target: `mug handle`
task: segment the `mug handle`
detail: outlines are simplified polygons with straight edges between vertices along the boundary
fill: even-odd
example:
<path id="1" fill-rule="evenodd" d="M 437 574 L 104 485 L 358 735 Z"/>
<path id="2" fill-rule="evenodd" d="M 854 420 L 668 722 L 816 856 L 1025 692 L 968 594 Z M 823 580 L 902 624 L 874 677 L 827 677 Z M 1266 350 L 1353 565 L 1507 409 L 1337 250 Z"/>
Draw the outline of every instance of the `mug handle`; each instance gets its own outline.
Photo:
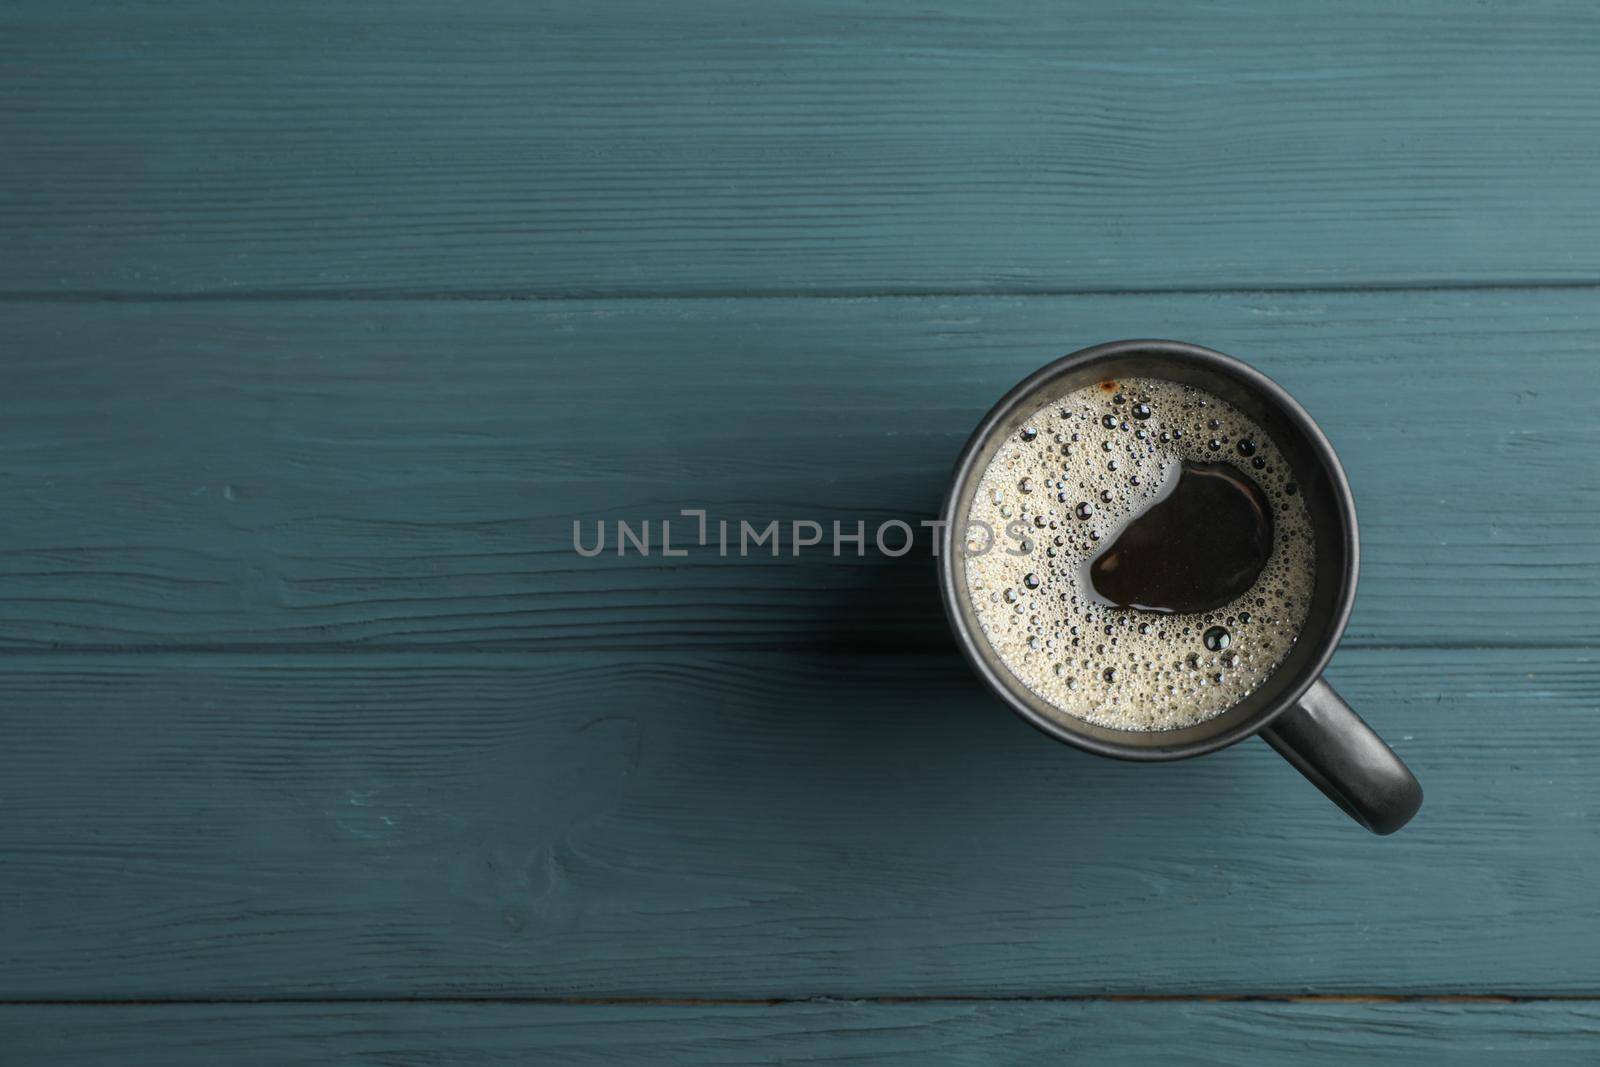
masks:
<path id="1" fill-rule="evenodd" d="M 1260 732 L 1263 738 L 1299 772 L 1355 820 L 1375 834 L 1388 835 L 1403 827 L 1418 811 L 1424 797 L 1418 780 L 1386 743 L 1353 711 L 1325 680 L 1319 678 L 1296 703 Z"/>

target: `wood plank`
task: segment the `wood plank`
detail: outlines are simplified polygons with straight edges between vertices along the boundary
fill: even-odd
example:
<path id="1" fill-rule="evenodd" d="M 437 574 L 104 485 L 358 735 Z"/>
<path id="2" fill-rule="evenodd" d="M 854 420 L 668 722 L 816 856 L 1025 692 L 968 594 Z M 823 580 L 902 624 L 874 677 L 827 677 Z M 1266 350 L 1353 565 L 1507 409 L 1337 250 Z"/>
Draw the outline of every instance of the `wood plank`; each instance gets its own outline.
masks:
<path id="1" fill-rule="evenodd" d="M 0 347 L 0 478 L 8 510 L 0 529 L 0 644 L 14 648 L 342 646 L 948 648 L 927 555 L 722 559 L 710 548 L 683 559 L 574 555 L 572 520 L 660 520 L 697 504 L 731 520 L 910 521 L 933 516 L 958 448 L 986 408 L 1019 378 L 1063 351 L 1122 334 L 1198 339 L 1254 361 L 1299 395 L 1340 447 L 1362 512 L 1364 581 L 1348 641 L 1371 646 L 1504 643 L 1591 646 L 1600 639 L 1600 437 L 1592 415 L 1600 401 L 1600 308 L 1583 290 L 1464 293 L 849 300 L 11 305 Z"/>
<path id="2" fill-rule="evenodd" d="M 1418 771 L 1430 798 L 1416 821 L 1396 838 L 1377 839 L 1356 827 L 1257 741 L 1179 765 L 1151 767 L 1101 760 L 1048 741 L 985 695 L 955 657 L 641 654 L 10 655 L 0 676 L 0 999 L 606 995 L 754 997 L 1115 993 L 1595 993 L 1600 987 L 1600 781 L 1594 776 L 1600 661 L 1593 652 L 1353 650 L 1339 654 L 1331 679 Z"/>
<path id="3" fill-rule="evenodd" d="M 1505 1063 L 1590 1065 L 1600 1032 L 1600 1010 L 1592 1003 L 923 1003 L 821 1002 L 773 1006 L 733 1005 L 321 1004 L 52 1006 L 0 1008 L 0 1024 L 20 1062 L 135 1065 L 312 1064 L 560 1063 L 605 1065 L 644 1063 L 748 1064 L 763 1063 L 981 1064 L 1058 1062 L 1066 1055 L 1108 1065 L 1197 1064 L 1244 1067 L 1285 1062 L 1307 1065 L 1450 1063 L 1456 1067 L 1501 1067 Z"/>
<path id="4" fill-rule="evenodd" d="M 620 294 L 851 294 L 1600 281 L 1600 217 L 1593 209 L 1600 140 L 1600 16 L 1590 2 L 1351 4 L 1251 0 L 1219 6 L 1160 0 L 1131 13 L 1115 0 L 990 4 L 975 0 L 831 0 L 781 5 L 491 0 L 463 12 L 423 0 L 216 5 L 193 0 L 116 4 L 14 0 L 0 14 L 0 242 L 0 289 L 14 291 Z"/>

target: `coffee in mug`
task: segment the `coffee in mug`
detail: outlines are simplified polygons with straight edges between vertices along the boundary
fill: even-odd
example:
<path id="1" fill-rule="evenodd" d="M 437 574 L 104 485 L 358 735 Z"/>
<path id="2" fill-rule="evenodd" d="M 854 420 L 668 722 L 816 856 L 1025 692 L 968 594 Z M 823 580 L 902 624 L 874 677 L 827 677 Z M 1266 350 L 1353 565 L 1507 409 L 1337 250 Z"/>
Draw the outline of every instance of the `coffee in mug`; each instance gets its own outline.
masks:
<path id="1" fill-rule="evenodd" d="M 1271 677 L 1286 660 L 1305 622 L 1315 582 L 1316 548 L 1311 520 L 1289 464 L 1270 436 L 1243 411 L 1195 386 L 1150 377 L 1100 381 L 1059 395 L 1038 397 L 1022 425 L 996 450 L 981 478 L 970 510 L 966 589 L 988 642 L 1015 678 L 1057 710 L 1090 723 L 1120 730 L 1158 731 L 1190 727 L 1228 711 Z"/>
<path id="2" fill-rule="evenodd" d="M 1217 351 L 1177 340 L 1133 339 L 1097 345 L 1057 359 L 1020 381 L 985 414 L 958 457 L 941 512 L 937 557 L 940 597 L 959 648 L 986 687 L 1041 732 L 1094 754 L 1148 763 L 1196 757 L 1258 735 L 1357 822 L 1377 834 L 1390 834 L 1411 820 L 1423 801 L 1415 775 L 1323 678 L 1354 605 L 1359 569 L 1359 534 L 1352 491 L 1329 441 L 1295 399 L 1255 368 Z"/>

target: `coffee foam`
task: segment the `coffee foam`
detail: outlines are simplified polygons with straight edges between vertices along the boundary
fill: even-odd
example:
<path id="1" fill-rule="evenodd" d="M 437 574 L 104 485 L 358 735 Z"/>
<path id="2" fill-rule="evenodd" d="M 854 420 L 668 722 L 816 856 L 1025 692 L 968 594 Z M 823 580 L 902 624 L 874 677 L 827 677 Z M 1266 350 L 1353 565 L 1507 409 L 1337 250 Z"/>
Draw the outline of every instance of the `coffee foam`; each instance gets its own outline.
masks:
<path id="1" fill-rule="evenodd" d="M 1037 403 L 1028 421 L 1001 444 L 981 478 L 968 519 L 989 524 L 995 534 L 988 552 L 981 526 L 967 530 L 966 584 L 985 636 L 1007 668 L 1029 689 L 1066 715 L 1111 728 L 1148 731 L 1183 728 L 1217 716 L 1255 690 L 1283 663 L 1305 623 L 1315 576 L 1315 542 L 1309 515 L 1283 454 L 1258 425 L 1228 403 L 1193 387 L 1161 380 L 1137 378 L 1105 382 Z M 1273 551 L 1250 589 L 1224 607 L 1204 614 L 1157 614 L 1104 605 L 1088 586 L 1085 563 L 1113 541 L 1122 526 L 1149 507 L 1183 460 L 1230 463 L 1258 484 L 1273 507 Z M 1203 636 L 1216 626 L 1228 631 L 1227 648 L 1208 648 Z M 1148 417 L 1134 416 L 1138 404 L 1148 405 Z M 1255 445 L 1248 456 L 1241 453 L 1240 441 Z"/>

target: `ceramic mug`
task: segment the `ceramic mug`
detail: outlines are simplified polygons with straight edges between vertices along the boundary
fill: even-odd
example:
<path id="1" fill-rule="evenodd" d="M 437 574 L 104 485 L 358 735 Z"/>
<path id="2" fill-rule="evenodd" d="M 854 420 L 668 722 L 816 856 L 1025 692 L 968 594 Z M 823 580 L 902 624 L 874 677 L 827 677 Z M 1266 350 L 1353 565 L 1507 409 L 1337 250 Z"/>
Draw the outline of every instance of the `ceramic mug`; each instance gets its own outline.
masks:
<path id="1" fill-rule="evenodd" d="M 1098 755 L 1137 761 L 1165 761 L 1204 755 L 1258 734 L 1358 823 L 1378 834 L 1389 834 L 1406 824 L 1421 806 L 1422 788 L 1405 764 L 1321 677 L 1347 625 L 1357 586 L 1358 530 L 1351 490 L 1331 445 L 1312 419 L 1284 389 L 1245 363 L 1201 346 L 1165 340 L 1126 340 L 1094 346 L 1059 359 L 1024 379 L 987 413 L 961 452 L 943 507 L 938 559 L 942 601 L 962 651 L 985 683 L 1027 721 L 1051 736 Z M 998 446 L 1033 414 L 1041 394 L 1060 395 L 1105 380 L 1144 376 L 1192 385 L 1237 407 L 1270 436 L 1292 469 L 1313 523 L 1317 569 L 1308 617 L 1286 659 L 1262 685 L 1221 714 L 1193 726 L 1163 731 L 1120 730 L 1089 723 L 1051 706 L 1013 675 L 988 643 L 966 591 L 965 552 L 969 511 L 979 482 Z"/>

